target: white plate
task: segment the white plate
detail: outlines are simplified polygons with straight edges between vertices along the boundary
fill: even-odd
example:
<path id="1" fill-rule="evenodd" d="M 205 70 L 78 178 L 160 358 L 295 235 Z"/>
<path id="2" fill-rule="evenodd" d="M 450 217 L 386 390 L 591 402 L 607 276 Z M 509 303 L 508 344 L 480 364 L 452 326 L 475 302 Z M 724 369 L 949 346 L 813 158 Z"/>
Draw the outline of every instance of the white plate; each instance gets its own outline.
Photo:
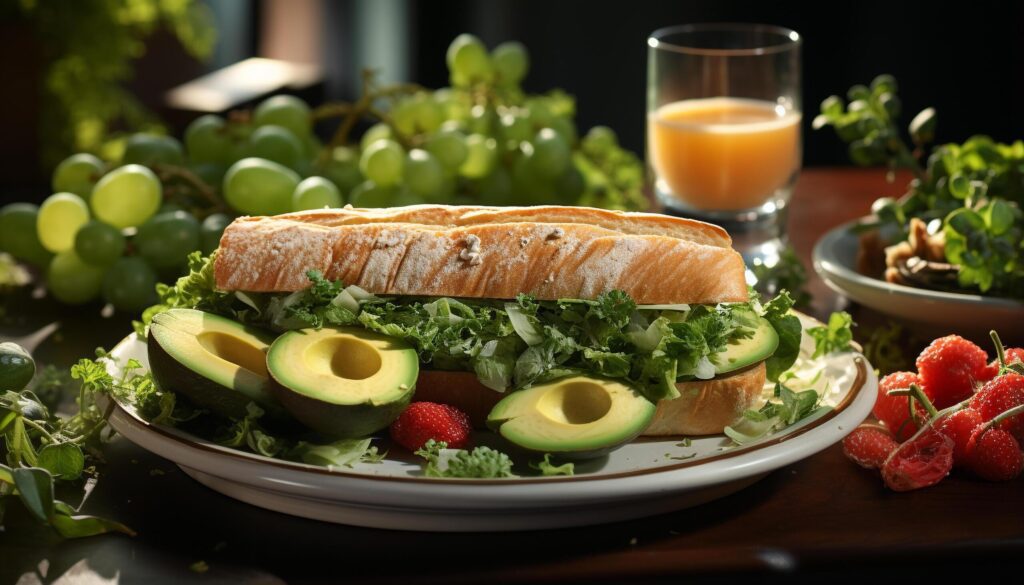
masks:
<path id="1" fill-rule="evenodd" d="M 944 335 L 954 331 L 969 337 L 988 338 L 988 332 L 993 329 L 1005 332 L 1004 337 L 1024 327 L 1024 302 L 1008 299 L 930 290 L 889 283 L 883 280 L 866 276 L 856 271 L 856 261 L 859 244 L 858 236 L 852 229 L 860 219 L 837 227 L 825 234 L 816 244 L 813 251 L 813 264 L 817 273 L 832 289 L 858 303 L 884 314 L 929 326 L 929 333 Z"/>
<path id="2" fill-rule="evenodd" d="M 817 383 L 826 390 L 824 403 L 832 407 L 776 434 L 744 447 L 731 447 L 724 435 L 694 438 L 690 446 L 682 447 L 680 437 L 636 440 L 602 459 L 578 465 L 575 477 L 532 477 L 490 480 L 424 478 L 413 456 L 401 457 L 401 448 L 392 449 L 386 461 L 378 464 L 360 463 L 351 468 L 326 468 L 268 458 L 218 445 L 176 429 L 147 423 L 127 406 L 118 404 L 109 420 L 117 431 L 140 446 L 175 463 L 196 480 L 228 496 L 274 511 L 339 523 L 393 529 L 441 531 L 496 531 L 537 529 L 597 524 L 668 512 L 700 504 L 742 489 L 774 470 L 818 452 L 840 440 L 870 413 L 877 391 L 877 379 L 870 364 L 859 354 L 845 353 L 810 361 L 808 350 L 813 347 L 806 335 L 800 363 L 811 371 L 824 370 Z M 132 334 L 111 351 L 121 364 L 133 357 L 147 367 L 146 344 Z M 802 316 L 805 326 L 812 326 L 817 322 Z"/>

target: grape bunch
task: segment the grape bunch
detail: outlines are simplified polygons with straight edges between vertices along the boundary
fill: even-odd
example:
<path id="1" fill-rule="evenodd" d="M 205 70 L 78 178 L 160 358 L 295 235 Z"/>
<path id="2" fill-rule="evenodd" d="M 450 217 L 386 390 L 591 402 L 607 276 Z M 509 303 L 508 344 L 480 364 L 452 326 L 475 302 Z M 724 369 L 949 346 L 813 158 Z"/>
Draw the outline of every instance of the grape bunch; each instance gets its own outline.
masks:
<path id="1" fill-rule="evenodd" d="M 119 160 L 106 162 L 88 153 L 74 154 L 59 164 L 52 176 L 53 194 L 38 205 L 17 202 L 0 209 L 0 250 L 44 271 L 51 296 L 66 304 L 83 304 L 101 298 L 118 310 L 137 312 L 155 301 L 155 283 L 172 280 L 184 271 L 189 252 L 214 250 L 226 225 L 238 214 L 269 215 L 350 204 L 360 208 L 398 206 L 424 203 L 500 205 L 576 204 L 623 209 L 645 208 L 642 168 L 635 155 L 619 147 L 614 131 L 599 125 L 580 138 L 574 122 L 575 100 L 560 90 L 529 96 L 520 87 L 529 67 L 528 53 L 521 43 L 506 42 L 488 51 L 478 38 L 464 33 L 454 40 L 446 53 L 452 86 L 431 91 L 414 84 L 379 86 L 371 72 L 364 74 L 364 93 L 355 103 L 328 103 L 314 109 L 297 97 L 282 94 L 266 99 L 251 110 L 201 116 L 188 125 L 182 139 L 145 132 L 128 136 Z M 328 143 L 321 143 L 313 127 L 340 118 Z"/>

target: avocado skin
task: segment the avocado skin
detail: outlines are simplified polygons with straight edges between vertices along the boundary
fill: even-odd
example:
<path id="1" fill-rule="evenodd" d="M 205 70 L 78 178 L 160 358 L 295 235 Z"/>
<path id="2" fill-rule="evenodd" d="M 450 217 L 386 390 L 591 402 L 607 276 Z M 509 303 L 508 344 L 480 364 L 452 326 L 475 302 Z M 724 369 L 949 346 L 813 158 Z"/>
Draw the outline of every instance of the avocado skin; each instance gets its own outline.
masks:
<path id="1" fill-rule="evenodd" d="M 147 336 L 148 357 L 151 371 L 156 382 L 161 389 L 170 390 L 187 398 L 196 405 L 226 417 L 235 419 L 243 418 L 248 414 L 247 406 L 252 400 L 248 397 L 216 383 L 191 370 L 168 354 L 150 331 Z M 286 413 L 279 407 L 263 404 L 258 404 L 272 418 L 284 420 L 288 418 Z"/>
<path id="2" fill-rule="evenodd" d="M 271 369 L 270 392 L 292 416 L 296 420 L 319 434 L 336 439 L 361 438 L 386 428 L 404 411 L 410 402 L 414 392 L 413 386 L 398 400 L 382 405 L 363 404 L 355 405 L 337 405 L 295 392 L 279 382 Z"/>

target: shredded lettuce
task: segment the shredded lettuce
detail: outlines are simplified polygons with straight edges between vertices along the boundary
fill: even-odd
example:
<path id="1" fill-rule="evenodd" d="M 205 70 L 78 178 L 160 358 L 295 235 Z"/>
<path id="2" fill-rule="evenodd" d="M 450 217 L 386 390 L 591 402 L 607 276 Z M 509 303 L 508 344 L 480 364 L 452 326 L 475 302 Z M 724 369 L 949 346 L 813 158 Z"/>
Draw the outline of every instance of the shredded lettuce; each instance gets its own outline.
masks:
<path id="1" fill-rule="evenodd" d="M 651 401 L 678 397 L 676 382 L 713 377 L 716 357 L 731 341 L 752 335 L 762 315 L 778 331 L 780 346 L 767 362 L 769 379 L 775 380 L 796 361 L 801 333 L 799 320 L 788 312 L 793 302 L 784 292 L 763 307 L 757 302 L 688 306 L 686 311 L 638 306 L 629 295 L 615 289 L 592 299 L 537 300 L 521 293 L 514 301 L 468 299 L 376 296 L 353 286 L 326 279 L 317 271 L 309 271 L 310 288 L 286 295 L 248 294 L 244 298 L 214 289 L 213 258 L 190 257 L 190 274 L 160 291 L 161 305 L 146 312 L 184 306 L 210 311 L 250 324 L 277 330 L 330 326 L 357 326 L 406 341 L 417 350 L 421 363 L 436 369 L 475 372 L 481 383 L 497 391 L 514 390 L 580 373 L 617 379 L 636 388 Z"/>

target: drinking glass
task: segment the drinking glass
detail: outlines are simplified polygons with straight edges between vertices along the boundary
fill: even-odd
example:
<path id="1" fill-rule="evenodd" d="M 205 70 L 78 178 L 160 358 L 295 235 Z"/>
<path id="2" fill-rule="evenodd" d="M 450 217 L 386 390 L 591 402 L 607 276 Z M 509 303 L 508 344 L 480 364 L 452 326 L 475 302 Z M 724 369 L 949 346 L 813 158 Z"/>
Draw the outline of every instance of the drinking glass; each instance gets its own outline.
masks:
<path id="1" fill-rule="evenodd" d="M 656 195 L 668 212 L 719 224 L 731 233 L 735 246 L 748 261 L 773 265 L 784 242 L 785 210 L 801 166 L 800 48 L 802 39 L 795 31 L 780 27 L 756 24 L 707 23 L 675 26 L 657 30 L 648 37 L 647 135 L 647 159 Z"/>

